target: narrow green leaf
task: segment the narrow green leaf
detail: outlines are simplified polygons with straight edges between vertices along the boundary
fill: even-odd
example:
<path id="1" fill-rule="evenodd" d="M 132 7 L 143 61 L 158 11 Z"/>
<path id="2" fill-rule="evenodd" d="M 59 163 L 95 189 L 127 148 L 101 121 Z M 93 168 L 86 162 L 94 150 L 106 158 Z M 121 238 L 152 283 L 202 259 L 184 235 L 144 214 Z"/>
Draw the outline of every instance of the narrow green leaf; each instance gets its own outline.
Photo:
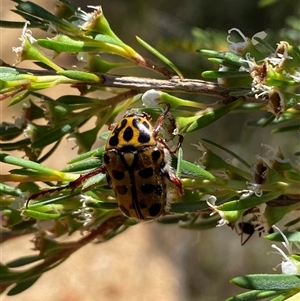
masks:
<path id="1" fill-rule="evenodd" d="M 88 170 L 89 170 L 100 167 L 102 164 L 103 163 L 101 159 L 95 158 L 93 159 L 91 158 L 88 160 L 76 162 L 71 164 L 65 168 L 64 168 L 60 171 L 67 172 L 80 172 L 82 173 Z"/>
<path id="2" fill-rule="evenodd" d="M 268 43 L 267 43 L 265 39 L 261 39 L 260 37 L 256 36 L 254 36 L 254 40 L 257 40 L 255 41 L 260 42 L 258 43 L 266 48 L 264 49 L 267 49 L 268 50 L 270 55 L 274 53 L 275 53 L 275 51 L 274 47 L 273 47 Z"/>
<path id="3" fill-rule="evenodd" d="M 300 288 L 300 275 L 285 275 L 277 274 L 273 275 L 269 274 L 253 274 L 234 278 L 230 282 L 236 285 L 247 289 L 262 290 L 280 290 L 278 291 L 286 290 L 290 290 L 296 288 Z"/>
<path id="4" fill-rule="evenodd" d="M 31 91 L 26 91 L 24 92 L 19 94 L 13 98 L 10 102 L 8 106 L 10 107 L 11 106 L 16 104 L 20 102 L 26 98 L 30 95 Z"/>
<path id="5" fill-rule="evenodd" d="M 33 16 L 28 14 L 28 13 L 18 10 L 12 9 L 11 11 L 19 15 L 25 19 L 26 20 L 30 22 L 30 23 L 29 27 L 34 28 L 41 28 L 43 30 L 47 30 L 50 28 L 39 18 L 37 18 Z M 13 1 L 15 0 L 11 0 Z M 24 24 L 25 26 L 25 23 Z"/>
<path id="6" fill-rule="evenodd" d="M 17 188 L 6 184 L 0 183 L 0 191 L 1 193 L 10 195 L 14 196 L 18 197 L 16 196 L 21 196 L 23 194 L 22 190 L 21 190 Z"/>
<path id="7" fill-rule="evenodd" d="M 283 127 L 279 127 L 273 130 L 272 129 L 272 133 L 277 134 L 275 133 L 280 133 L 292 131 L 299 131 L 300 127 L 300 124 L 296 124 L 298 125 L 294 125 Z"/>
<path id="8" fill-rule="evenodd" d="M 187 176 L 193 178 L 201 178 L 209 180 L 213 182 L 217 182 L 217 178 L 212 174 L 199 166 L 194 164 L 190 162 L 185 160 L 181 160 L 180 163 L 180 172 L 181 176 Z M 177 159 L 175 156 L 174 159 L 173 159 L 176 166 Z"/>
<path id="9" fill-rule="evenodd" d="M 27 256 L 18 258 L 15 260 L 11 261 L 6 265 L 10 268 L 14 268 L 23 266 L 40 260 L 43 258 L 39 255 L 31 255 L 33 256 Z"/>
<path id="10" fill-rule="evenodd" d="M 244 78 L 242 77 L 250 78 L 250 76 L 248 72 L 238 71 L 220 71 L 208 70 L 210 71 L 206 71 L 202 72 L 202 76 L 205 78 Z"/>
<path id="11" fill-rule="evenodd" d="M 224 106 L 219 107 L 215 109 L 212 109 L 204 111 L 202 115 L 198 116 L 194 116 L 197 117 L 196 121 L 190 123 L 189 119 L 187 119 L 184 117 L 177 117 L 176 120 L 180 127 L 180 128 L 183 127 L 187 128 L 183 131 L 187 133 L 198 130 L 205 127 L 214 122 L 232 110 L 233 110 L 238 107 L 242 102 L 243 104 L 244 99 L 242 97 Z"/>
<path id="12" fill-rule="evenodd" d="M 93 156 L 102 158 L 105 148 L 104 146 L 101 147 L 97 149 L 93 150 L 80 155 L 74 158 L 69 161 L 68 160 L 68 164 L 73 164 L 77 162 L 81 161 Z"/>
<path id="13" fill-rule="evenodd" d="M 59 53 L 64 52 L 74 53 L 83 52 L 98 52 L 113 53 L 127 58 L 131 58 L 124 48 L 124 44 L 110 37 L 103 35 L 97 35 L 94 40 L 86 38 L 82 40 L 78 37 L 77 41 L 65 35 L 60 34 L 51 40 L 45 39 L 38 39 L 37 43 L 44 48 L 51 49 Z"/>
<path id="14" fill-rule="evenodd" d="M 82 41 L 76 41 L 66 36 L 60 35 L 54 39 L 50 40 L 46 39 L 39 39 L 37 40 L 37 44 L 45 48 L 53 50 L 57 52 L 57 53 L 66 52 L 73 53 L 77 53 L 82 51 L 89 52 L 97 51 L 98 49 L 99 48 L 94 45 L 87 45 Z"/>
<path id="15" fill-rule="evenodd" d="M 45 21 L 47 21 L 63 28 L 71 30 L 74 34 L 74 32 L 80 33 L 80 29 L 70 23 L 57 17 L 40 6 L 32 2 L 28 1 L 25 2 L 20 2 L 16 7 L 19 11 L 23 12 L 28 15 L 33 16 L 35 16 Z"/>
<path id="16" fill-rule="evenodd" d="M 29 214 L 31 214 L 33 218 L 39 218 L 38 211 L 41 207 L 49 205 L 51 205 L 51 206 L 55 203 L 61 202 L 65 200 L 76 200 L 76 196 L 78 196 L 80 192 L 79 191 L 73 192 L 71 195 L 70 190 L 63 191 L 58 195 L 51 195 L 55 193 L 55 188 L 53 189 L 54 191 L 52 192 L 50 190 L 52 187 L 49 190 L 49 197 L 43 199 L 38 201 L 33 202 L 33 201 L 34 200 L 30 201 L 28 208 L 30 208 Z M 34 208 L 36 208 L 36 210 L 30 210 Z M 35 211 L 37 213 L 35 213 L 31 211 Z"/>
<path id="17" fill-rule="evenodd" d="M 291 301 L 293 300 L 287 299 L 285 298 L 287 298 L 287 294 L 282 294 L 273 298 L 269 299 L 269 301 L 281 301 L 285 300 L 287 301 Z M 297 299 L 293 301 L 299 301 Z"/>
<path id="18" fill-rule="evenodd" d="M 56 213 L 48 213 L 40 212 L 36 210 L 24 209 L 23 211 L 23 215 L 29 217 L 39 220 L 52 220 L 60 218 L 64 216 L 64 214 Z"/>
<path id="19" fill-rule="evenodd" d="M 30 145 L 31 143 L 30 139 L 28 137 L 27 139 L 23 139 L 12 143 L 0 143 L 0 148 L 2 151 L 6 151 L 19 150 L 24 148 Z"/>
<path id="20" fill-rule="evenodd" d="M 224 204 L 220 205 L 218 209 L 222 211 L 229 211 L 242 210 L 250 208 L 255 207 L 268 201 L 274 200 L 282 194 L 282 192 L 271 192 L 259 197 L 255 196 L 240 200 L 236 200 L 228 202 Z"/>
<path id="21" fill-rule="evenodd" d="M 12 283 L 10 282 L 14 282 L 18 279 L 19 273 L 11 270 L 5 265 L 0 262 L 0 275 L 1 275 L 0 279 L 0 283 L 1 285 L 9 283 L 8 284 Z"/>
<path id="22" fill-rule="evenodd" d="M 25 23 L 25 22 L 8 21 L 0 20 L 0 27 L 5 28 L 10 28 L 14 29 L 18 28 L 22 29 L 24 27 Z"/>
<path id="23" fill-rule="evenodd" d="M 235 153 L 228 149 L 212 141 L 207 139 L 201 138 L 200 140 L 205 142 L 206 143 L 214 146 L 229 154 L 231 156 L 236 159 L 241 163 L 248 168 L 252 167 L 251 166 L 251 165 Z"/>
<path id="24" fill-rule="evenodd" d="M 300 232 L 295 232 L 283 231 L 283 233 L 286 237 L 289 242 L 293 242 L 300 243 Z M 265 238 L 272 241 L 281 242 L 285 242 L 285 241 L 281 234 L 277 232 L 275 233 L 269 234 L 263 237 Z"/>
<path id="25" fill-rule="evenodd" d="M 84 82 L 91 83 L 100 83 L 102 82 L 102 78 L 101 78 L 96 75 L 92 73 L 75 70 L 65 70 L 61 71 L 58 71 L 57 74 L 65 76 L 72 79 Z"/>
<path id="26" fill-rule="evenodd" d="M 92 98 L 84 96 L 78 95 L 64 95 L 60 97 L 55 101 L 57 102 L 69 105 L 73 105 L 92 104 L 96 104 L 100 105 L 101 100 L 100 100 L 96 98 Z"/>
<path id="27" fill-rule="evenodd" d="M 197 52 L 204 56 L 208 57 L 223 58 L 223 54 L 219 52 L 214 50 L 204 49 L 197 49 L 196 52 Z"/>
<path id="28" fill-rule="evenodd" d="M 295 225 L 300 222 L 300 217 L 299 217 L 297 218 L 296 218 L 290 221 L 283 226 L 286 228 L 287 228 Z"/>
<path id="29" fill-rule="evenodd" d="M 58 176 L 64 174 L 55 170 L 42 165 L 29 160 L 28 160 L 3 153 L 0 153 L 0 161 L 5 163 L 14 165 L 38 171 L 46 175 L 49 174 L 49 175 L 53 175 L 53 174 Z"/>
<path id="30" fill-rule="evenodd" d="M 277 291 L 269 291 L 254 290 L 252 291 L 243 293 L 229 298 L 225 300 L 227 301 L 255 301 L 278 295 L 279 292 Z"/>
<path id="31" fill-rule="evenodd" d="M 154 55 L 157 57 L 169 67 L 181 78 L 183 78 L 183 76 L 182 74 L 176 66 L 168 59 L 163 55 L 160 53 L 154 48 L 146 42 L 140 38 L 136 36 L 137 41 L 144 47 Z"/>
<path id="32" fill-rule="evenodd" d="M 40 275 L 36 277 L 32 277 L 29 279 L 16 284 L 12 289 L 11 288 L 7 294 L 9 296 L 13 296 L 18 294 L 24 291 L 34 284 L 38 279 L 39 279 Z"/>

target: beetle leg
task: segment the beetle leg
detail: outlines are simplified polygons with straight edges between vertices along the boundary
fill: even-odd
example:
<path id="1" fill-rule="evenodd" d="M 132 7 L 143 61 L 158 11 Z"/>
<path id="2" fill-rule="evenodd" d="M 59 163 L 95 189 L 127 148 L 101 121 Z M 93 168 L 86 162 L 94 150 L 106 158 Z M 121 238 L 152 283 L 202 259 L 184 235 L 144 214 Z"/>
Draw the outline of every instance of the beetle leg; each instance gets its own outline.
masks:
<path id="1" fill-rule="evenodd" d="M 170 173 L 168 176 L 169 180 L 178 188 L 180 196 L 183 196 L 183 192 L 182 183 L 178 177 L 177 177 L 175 173 Z"/>
<path id="2" fill-rule="evenodd" d="M 169 112 L 170 110 L 170 104 L 166 103 L 166 107 L 164 111 L 162 113 L 157 120 L 157 121 L 153 129 L 153 134 L 152 134 L 154 138 L 156 138 L 160 130 L 164 119 Z"/>
<path id="3" fill-rule="evenodd" d="M 183 195 L 183 191 L 182 184 L 179 178 L 177 177 L 175 172 L 172 166 L 171 165 L 171 155 L 169 151 L 165 148 L 164 151 L 165 159 L 165 163 L 164 167 L 161 168 L 161 172 L 164 176 L 168 178 L 168 180 L 174 184 L 178 189 L 181 196 Z"/>
<path id="4" fill-rule="evenodd" d="M 172 127 L 172 131 L 174 131 L 176 128 L 176 121 L 172 114 L 170 112 L 170 104 L 166 103 L 166 107 L 165 109 L 160 116 L 157 121 L 156 124 L 153 129 L 153 137 L 157 139 L 161 144 L 169 150 L 171 154 L 175 154 L 178 151 L 182 144 L 183 140 L 184 139 L 182 135 L 178 134 L 173 136 L 178 136 L 179 138 L 178 144 L 174 150 L 171 150 L 170 148 L 165 141 L 165 140 L 157 136 L 160 130 L 163 123 L 164 118 L 168 118 L 170 122 Z"/>
<path id="5" fill-rule="evenodd" d="M 75 180 L 69 183 L 68 185 L 56 188 L 48 189 L 42 191 L 31 195 L 27 200 L 24 207 L 28 208 L 29 202 L 41 196 L 43 196 L 49 193 L 50 194 L 54 192 L 58 192 L 67 189 L 71 189 L 71 194 L 73 193 L 76 188 L 89 178 L 100 173 L 106 173 L 106 168 L 103 164 L 101 167 L 90 171 L 86 173 L 81 175 Z"/>
<path id="6" fill-rule="evenodd" d="M 157 141 L 163 145 L 171 154 L 175 154 L 178 151 L 182 144 L 183 140 L 184 139 L 182 135 L 178 134 L 179 135 L 175 135 L 179 137 L 179 140 L 175 149 L 173 150 L 171 150 L 169 146 L 164 140 L 165 139 L 163 139 L 159 137 L 158 136 Z"/>
<path id="7" fill-rule="evenodd" d="M 162 171 L 163 175 L 167 177 L 169 181 L 173 183 L 178 189 L 180 196 L 183 196 L 183 189 L 182 184 L 180 180 L 176 175 L 172 167 L 170 165 L 167 169 L 163 170 Z"/>

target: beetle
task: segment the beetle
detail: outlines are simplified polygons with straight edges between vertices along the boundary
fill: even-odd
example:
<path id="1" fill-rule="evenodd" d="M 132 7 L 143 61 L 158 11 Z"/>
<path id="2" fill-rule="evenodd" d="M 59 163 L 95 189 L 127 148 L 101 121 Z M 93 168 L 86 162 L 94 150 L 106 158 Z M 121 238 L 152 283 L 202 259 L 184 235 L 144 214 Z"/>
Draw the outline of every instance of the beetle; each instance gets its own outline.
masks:
<path id="1" fill-rule="evenodd" d="M 182 184 L 171 165 L 171 154 L 175 154 L 181 146 L 183 139 L 183 135 L 177 135 L 179 139 L 178 143 L 175 149 L 171 150 L 165 140 L 159 136 L 164 119 L 167 117 L 170 121 L 173 130 L 176 129 L 176 123 L 174 118 L 170 113 L 170 106 L 168 103 L 165 109 L 158 118 L 156 123 L 153 127 L 151 117 L 147 113 L 132 109 L 125 114 L 120 122 L 109 127 L 111 131 L 106 143 L 103 159 L 103 165 L 99 168 L 82 175 L 76 180 L 66 186 L 58 188 L 52 191 L 59 191 L 68 188 L 74 189 L 91 176 L 101 173 L 105 173 L 108 183 L 114 190 L 117 202 L 121 210 L 127 217 L 139 220 L 151 220 L 157 218 L 166 212 L 167 202 L 167 180 L 176 185 L 180 195 L 183 195 Z M 26 202 L 26 208 L 30 199 L 34 199 L 49 192 L 49 190 L 32 195 Z"/>

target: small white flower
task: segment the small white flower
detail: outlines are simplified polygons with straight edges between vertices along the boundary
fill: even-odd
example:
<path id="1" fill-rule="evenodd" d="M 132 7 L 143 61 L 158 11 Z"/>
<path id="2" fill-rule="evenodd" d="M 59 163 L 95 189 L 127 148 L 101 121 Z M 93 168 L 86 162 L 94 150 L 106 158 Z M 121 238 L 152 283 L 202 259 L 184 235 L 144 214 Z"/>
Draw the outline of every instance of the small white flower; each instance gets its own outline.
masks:
<path id="1" fill-rule="evenodd" d="M 22 43 L 21 46 L 17 47 L 12 47 L 13 52 L 15 52 L 16 53 L 18 57 L 18 61 L 16 62 L 19 62 L 21 55 L 23 51 L 25 42 L 28 40 L 30 44 L 34 44 L 36 41 L 36 40 L 32 35 L 32 31 L 28 29 L 27 30 L 27 26 L 31 23 L 28 21 L 26 21 L 22 31 L 22 33 L 19 39 Z"/>
<path id="2" fill-rule="evenodd" d="M 260 85 L 260 87 L 258 89 L 262 91 L 259 93 L 255 93 L 255 97 L 256 99 L 263 98 L 265 96 L 267 96 L 272 88 L 273 87 L 269 87 L 265 85 Z M 254 91 L 257 89 L 254 87 L 251 89 Z"/>
<path id="3" fill-rule="evenodd" d="M 266 38 L 267 37 L 267 33 L 263 31 L 262 31 L 260 32 L 259 32 L 252 36 L 251 41 L 253 45 L 257 45 L 259 42 L 255 39 L 256 37 L 262 39 L 262 40 Z"/>
<path id="4" fill-rule="evenodd" d="M 200 199 L 206 201 L 207 205 L 213 210 L 211 214 L 209 215 L 211 216 L 217 213 L 219 214 L 221 218 L 218 222 L 217 227 L 221 227 L 222 226 L 227 225 L 230 223 L 226 218 L 224 212 L 219 210 L 218 208 L 219 207 L 215 205 L 215 203 L 217 200 L 217 198 L 215 196 L 211 195 L 205 195 Z"/>
<path id="5" fill-rule="evenodd" d="M 237 192 L 242 194 L 240 198 L 241 200 L 249 197 L 254 194 L 258 197 L 261 197 L 262 195 L 261 185 L 256 183 L 246 182 L 247 188 L 247 189 L 239 191 Z"/>
<path id="6" fill-rule="evenodd" d="M 81 208 L 78 209 L 72 212 L 74 213 L 72 214 L 76 215 L 76 220 L 84 225 L 82 226 L 85 227 L 91 224 L 95 221 L 95 209 L 93 208 L 87 207 L 87 204 L 91 202 L 95 202 L 93 198 L 82 194 L 80 197 L 81 197 L 80 202 L 82 202 L 82 204 Z"/>
<path id="7" fill-rule="evenodd" d="M 206 147 L 199 141 L 198 144 L 191 144 L 191 145 L 196 147 L 196 149 L 204 153 L 204 155 L 207 151 Z"/>
<path id="8" fill-rule="evenodd" d="M 267 74 L 268 62 L 264 60 L 263 64 L 259 65 L 256 63 L 255 59 L 251 57 L 249 53 L 245 54 L 245 59 L 240 59 L 239 61 L 248 65 L 248 67 L 242 66 L 239 69 L 239 71 L 243 71 L 248 72 L 253 79 L 251 86 L 252 93 L 256 93 L 254 98 L 260 98 L 264 96 L 264 95 L 268 95 L 272 87 L 270 87 L 264 84 Z"/>
<path id="9" fill-rule="evenodd" d="M 239 71 L 245 71 L 250 73 L 257 65 L 257 64 L 254 58 L 251 57 L 250 53 L 246 53 L 245 58 L 246 59 L 240 59 L 239 62 L 248 64 L 248 68 L 247 68 L 243 66 L 240 67 Z"/>
<path id="10" fill-rule="evenodd" d="M 23 132 L 25 138 L 29 138 L 33 143 L 34 140 L 35 133 L 36 129 L 36 126 L 30 122 L 28 121 L 27 125 Z"/>
<path id="11" fill-rule="evenodd" d="M 84 11 L 80 8 L 78 8 L 77 12 L 75 12 L 76 21 L 70 22 L 74 25 L 84 30 L 90 26 L 93 23 L 97 16 L 101 14 L 102 13 L 102 9 L 101 6 L 88 6 L 87 7 L 95 10 L 92 13 L 88 13 Z"/>
<path id="12" fill-rule="evenodd" d="M 159 103 L 160 103 L 160 93 L 162 92 L 153 89 L 146 91 L 142 96 L 142 101 L 144 106 L 148 108 L 157 108 Z"/>
<path id="13" fill-rule="evenodd" d="M 273 243 L 271 247 L 277 250 L 280 256 L 281 255 L 283 259 L 283 260 L 280 265 L 281 265 L 282 272 L 283 274 L 292 275 L 300 275 L 300 262 L 292 257 L 293 253 L 297 253 L 293 251 L 293 243 L 290 243 L 287 239 L 287 238 L 284 234 L 279 228 L 274 225 L 273 224 L 273 228 L 279 232 L 282 236 L 284 240 L 282 243 L 287 252 L 287 254 L 277 246 Z M 300 247 L 298 244 L 294 243 L 298 250 L 298 252 L 300 251 Z"/>
<path id="14" fill-rule="evenodd" d="M 229 44 L 229 50 L 234 53 L 239 54 L 243 54 L 245 50 L 250 44 L 255 45 L 256 45 L 260 42 L 256 41 L 255 37 L 259 37 L 260 39 L 264 39 L 267 35 L 264 31 L 256 33 L 251 39 L 247 37 L 237 28 L 233 28 L 229 30 L 228 29 L 229 36 L 228 34 L 227 41 Z M 230 41 L 230 34 L 232 34 L 232 32 L 237 32 L 243 40 L 243 42 L 239 42 L 237 43 Z"/>
<path id="15" fill-rule="evenodd" d="M 251 43 L 251 40 L 243 34 L 240 30 L 236 28 L 231 28 L 233 29 L 228 30 L 229 35 L 227 37 L 227 41 L 229 44 L 229 51 L 230 51 L 237 54 L 241 54 L 243 53 L 245 48 Z M 243 42 L 239 42 L 237 43 L 230 41 L 230 35 L 233 33 L 231 32 L 236 32 L 240 35 L 243 40 Z"/>
<path id="16" fill-rule="evenodd" d="M 241 200 L 248 198 L 252 195 L 253 195 L 254 192 L 251 190 L 245 189 L 243 190 L 238 190 L 237 193 L 241 194 L 240 199 Z"/>

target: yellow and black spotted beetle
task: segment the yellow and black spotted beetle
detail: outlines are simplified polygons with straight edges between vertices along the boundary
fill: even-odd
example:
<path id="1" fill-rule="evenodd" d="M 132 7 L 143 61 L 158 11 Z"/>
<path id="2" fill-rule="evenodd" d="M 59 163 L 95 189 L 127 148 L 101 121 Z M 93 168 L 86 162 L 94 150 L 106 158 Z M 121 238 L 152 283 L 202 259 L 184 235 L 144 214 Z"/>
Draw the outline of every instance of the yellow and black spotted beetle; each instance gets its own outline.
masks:
<path id="1" fill-rule="evenodd" d="M 119 123 L 111 125 L 109 128 L 111 132 L 107 140 L 103 159 L 104 163 L 101 167 L 82 175 L 76 180 L 66 186 L 55 189 L 53 191 L 59 191 L 68 188 L 74 189 L 91 176 L 101 173 L 105 173 L 109 184 L 114 190 L 117 202 L 121 210 L 127 217 L 139 220 L 149 220 L 157 218 L 165 212 L 167 204 L 167 179 L 177 186 L 180 195 L 183 195 L 182 185 L 180 180 L 176 175 L 171 165 L 171 155 L 177 152 L 180 147 L 183 140 L 182 136 L 178 134 L 179 140 L 177 147 L 173 150 L 171 150 L 164 139 L 158 136 L 165 118 L 167 115 L 174 130 L 176 126 L 175 120 L 170 113 L 170 106 L 168 103 L 165 109 L 159 117 L 155 125 L 151 125 L 151 118 L 147 113 L 138 111 L 135 108 L 127 112 Z M 34 199 L 51 191 L 49 190 L 32 195 L 25 205 L 28 205 L 29 200 Z"/>

